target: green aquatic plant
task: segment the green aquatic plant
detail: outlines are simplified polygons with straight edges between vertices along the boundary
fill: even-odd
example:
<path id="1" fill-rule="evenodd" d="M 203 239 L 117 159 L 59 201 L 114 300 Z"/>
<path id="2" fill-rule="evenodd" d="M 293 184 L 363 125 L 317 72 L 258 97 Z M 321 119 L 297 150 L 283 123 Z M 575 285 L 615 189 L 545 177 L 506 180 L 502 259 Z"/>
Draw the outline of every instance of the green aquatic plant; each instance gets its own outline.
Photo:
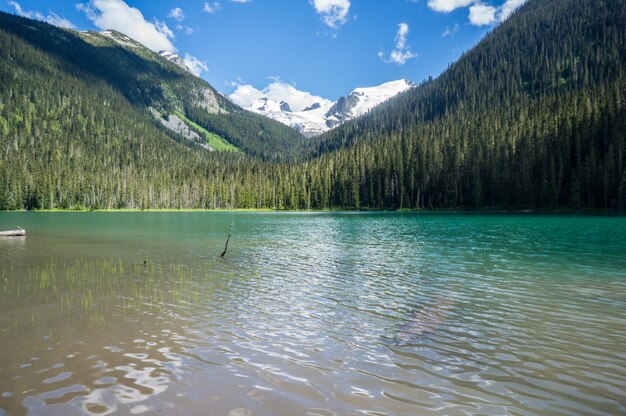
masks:
<path id="1" fill-rule="evenodd" d="M 166 264 L 134 262 L 127 263 L 122 259 L 79 259 L 61 264 L 51 261 L 34 265 L 22 271 L 10 270 L 2 270 L 3 295 L 28 296 L 41 305 L 56 307 L 69 320 L 87 320 L 103 326 L 107 321 L 106 316 L 139 316 L 145 314 L 162 314 L 168 310 L 182 305 L 199 303 L 213 292 L 211 285 L 205 283 L 211 279 L 211 272 L 194 264 L 190 265 L 181 260 Z M 31 326 L 35 327 L 41 316 L 31 311 L 23 319 L 30 320 Z M 13 326 L 17 329 L 22 318 L 18 316 L 14 318 Z"/>

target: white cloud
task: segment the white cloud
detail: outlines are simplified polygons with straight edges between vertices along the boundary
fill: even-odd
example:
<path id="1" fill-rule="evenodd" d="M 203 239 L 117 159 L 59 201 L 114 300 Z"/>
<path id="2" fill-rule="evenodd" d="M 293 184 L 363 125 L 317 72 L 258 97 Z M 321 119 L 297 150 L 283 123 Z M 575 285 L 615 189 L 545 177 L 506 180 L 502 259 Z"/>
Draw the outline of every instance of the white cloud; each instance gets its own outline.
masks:
<path id="1" fill-rule="evenodd" d="M 317 13 L 322 15 L 322 22 L 333 29 L 337 29 L 341 26 L 346 23 L 349 11 L 351 5 L 350 0 L 310 0 L 311 4 L 315 9 Z"/>
<path id="2" fill-rule="evenodd" d="M 418 55 L 413 53 L 410 51 L 394 50 L 390 55 L 389 59 L 384 62 L 395 63 L 398 65 L 404 65 L 408 60 L 416 58 Z"/>
<path id="3" fill-rule="evenodd" d="M 165 23 L 155 19 L 153 24 L 155 28 L 156 28 L 158 32 L 164 35 L 168 38 L 173 39 L 174 38 L 174 34 Z"/>
<path id="4" fill-rule="evenodd" d="M 496 14 L 497 10 L 495 7 L 482 4 L 483 3 L 476 3 L 470 7 L 469 12 L 469 20 L 471 24 L 477 26 L 490 25 L 496 21 Z"/>
<path id="5" fill-rule="evenodd" d="M 189 35 L 193 34 L 195 30 L 191 27 L 185 26 L 180 24 L 176 26 L 176 30 L 183 32 L 188 35 Z"/>
<path id="6" fill-rule="evenodd" d="M 29 11 L 22 9 L 21 5 L 15 1 L 8 1 L 8 4 L 14 8 L 16 13 L 20 16 L 28 18 L 46 22 L 53 25 L 66 28 L 75 28 L 74 24 L 68 20 L 52 12 L 46 15 L 38 11 Z"/>
<path id="7" fill-rule="evenodd" d="M 406 23 L 400 23 L 398 26 L 398 30 L 395 37 L 395 49 L 391 53 L 387 59 L 382 51 L 377 54 L 379 58 L 386 63 L 394 63 L 398 65 L 404 65 L 408 60 L 416 58 L 418 55 L 412 52 L 409 45 L 407 43 L 407 39 L 409 31 L 409 25 Z"/>
<path id="8" fill-rule="evenodd" d="M 225 85 L 231 88 L 236 88 L 241 85 L 244 85 L 244 80 L 240 77 L 238 76 L 235 81 L 224 81 Z"/>
<path id="9" fill-rule="evenodd" d="M 166 24 L 157 20 L 150 22 L 146 21 L 141 11 L 136 8 L 131 7 L 122 0 L 91 0 L 87 3 L 81 3 L 77 4 L 77 8 L 85 13 L 95 26 L 102 30 L 111 29 L 121 32 L 127 35 L 151 49 L 157 51 L 164 50 L 175 52 L 176 50 L 171 40 L 175 37 L 173 33 Z"/>
<path id="10" fill-rule="evenodd" d="M 204 3 L 203 12 L 207 13 L 212 14 L 216 13 L 220 8 L 220 3 L 218 2 L 213 2 L 212 4 L 208 2 L 206 2 Z"/>
<path id="11" fill-rule="evenodd" d="M 500 8 L 498 14 L 498 20 L 503 21 L 507 19 L 515 10 L 523 5 L 527 0 L 507 0 Z"/>
<path id="12" fill-rule="evenodd" d="M 330 100 L 314 95 L 309 92 L 298 90 L 294 85 L 284 82 L 275 76 L 272 82 L 262 90 L 260 90 L 248 84 L 243 84 L 239 81 L 230 83 L 231 86 L 235 86 L 235 91 L 228 97 L 234 102 L 242 107 L 247 108 L 251 106 L 258 100 L 264 98 L 268 98 L 279 103 L 283 101 L 288 103 L 293 112 L 301 111 L 315 103 L 321 104 L 322 106 L 331 104 Z"/>
<path id="13" fill-rule="evenodd" d="M 244 108 L 249 108 L 256 101 L 264 97 L 263 92 L 248 84 L 249 85 L 237 85 L 235 90 L 229 97 L 233 102 L 240 106 Z"/>
<path id="14" fill-rule="evenodd" d="M 453 11 L 459 8 L 466 7 L 475 2 L 475 0 L 428 0 L 428 7 L 435 11 L 448 13 Z"/>
<path id="15" fill-rule="evenodd" d="M 437 12 L 449 13 L 459 8 L 469 7 L 469 22 L 473 25 L 478 26 L 489 25 L 501 22 L 507 19 L 511 14 L 515 10 L 524 4 L 528 0 L 506 0 L 500 7 L 496 7 L 483 3 L 479 0 L 428 0 L 428 7 Z M 443 36 L 448 36 L 453 35 L 456 31 L 448 29 L 444 32 Z M 415 2 L 418 0 L 411 0 Z"/>
<path id="16" fill-rule="evenodd" d="M 446 29 L 442 34 L 442 37 L 454 36 L 459 30 L 460 32 L 460 25 L 457 23 L 455 23 L 455 24 L 452 28 L 448 27 Z"/>
<path id="17" fill-rule="evenodd" d="M 184 20 L 185 19 L 185 15 L 183 11 L 180 7 L 176 7 L 176 8 L 170 10 L 167 16 L 167 17 L 172 18 L 180 22 Z"/>
<path id="18" fill-rule="evenodd" d="M 396 49 L 398 49 L 402 50 L 406 48 L 406 39 L 408 35 L 409 31 L 409 27 L 408 24 L 404 23 L 400 23 L 398 31 L 395 38 L 396 42 Z"/>
<path id="19" fill-rule="evenodd" d="M 195 57 L 187 53 L 186 52 L 184 59 L 183 59 L 185 64 L 190 70 L 194 75 L 199 76 L 204 72 L 208 72 L 209 70 L 206 62 L 202 61 Z"/>
<path id="20" fill-rule="evenodd" d="M 183 10 L 179 6 L 170 10 L 167 17 L 178 21 L 179 23 L 175 26 L 176 30 L 180 32 L 184 32 L 185 34 L 189 35 L 193 34 L 195 30 L 192 27 L 186 26 L 181 23 L 186 17 Z"/>
<path id="21" fill-rule="evenodd" d="M 230 0 L 233 2 L 240 3 L 244 4 L 242 3 L 247 3 L 251 1 L 252 0 Z"/>

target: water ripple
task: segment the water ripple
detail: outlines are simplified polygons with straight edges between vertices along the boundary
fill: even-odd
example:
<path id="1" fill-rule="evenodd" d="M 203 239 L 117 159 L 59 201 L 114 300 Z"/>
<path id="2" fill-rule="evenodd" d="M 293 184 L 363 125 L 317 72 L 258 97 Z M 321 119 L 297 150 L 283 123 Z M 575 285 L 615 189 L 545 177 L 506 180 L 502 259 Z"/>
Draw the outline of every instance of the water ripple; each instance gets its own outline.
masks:
<path id="1" fill-rule="evenodd" d="M 563 217 L 381 214 L 363 215 L 231 214 L 238 217 L 227 259 L 207 258 L 196 222 L 184 223 L 186 240 L 173 238 L 175 232 L 155 242 L 121 243 L 119 257 L 18 262 L 30 252 L 29 242 L 17 243 L 0 260 L 7 280 L 1 294 L 0 341 L 11 348 L 0 360 L 0 414 L 100 414 L 206 413 L 231 415 L 476 414 L 490 415 L 559 414 L 567 415 L 624 414 L 626 390 L 626 225 L 623 219 Z M 217 215 L 201 218 L 205 227 L 217 230 L 231 225 L 230 216 Z M 147 267 L 123 254 L 140 249 L 155 259 Z M 214 246 L 223 245 L 222 234 L 216 234 Z"/>

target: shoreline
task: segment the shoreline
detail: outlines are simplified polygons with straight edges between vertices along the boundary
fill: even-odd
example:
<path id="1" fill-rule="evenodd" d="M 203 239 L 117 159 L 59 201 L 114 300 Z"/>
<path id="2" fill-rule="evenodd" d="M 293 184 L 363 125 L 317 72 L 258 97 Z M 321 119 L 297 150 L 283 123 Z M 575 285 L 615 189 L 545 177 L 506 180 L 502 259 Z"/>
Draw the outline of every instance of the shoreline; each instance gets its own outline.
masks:
<path id="1" fill-rule="evenodd" d="M 540 208 L 530 209 L 435 209 L 431 210 L 419 209 L 312 209 L 300 209 L 296 210 L 263 208 L 200 209 L 151 208 L 149 209 L 47 209 L 25 210 L 4 210 L 0 213 L 49 213 L 206 213 L 320 213 L 414 213 L 433 214 L 437 213 L 458 214 L 539 214 L 587 215 L 626 216 L 626 210 L 617 210 L 596 208 L 592 209 L 576 209 L 564 208 L 544 209 Z"/>

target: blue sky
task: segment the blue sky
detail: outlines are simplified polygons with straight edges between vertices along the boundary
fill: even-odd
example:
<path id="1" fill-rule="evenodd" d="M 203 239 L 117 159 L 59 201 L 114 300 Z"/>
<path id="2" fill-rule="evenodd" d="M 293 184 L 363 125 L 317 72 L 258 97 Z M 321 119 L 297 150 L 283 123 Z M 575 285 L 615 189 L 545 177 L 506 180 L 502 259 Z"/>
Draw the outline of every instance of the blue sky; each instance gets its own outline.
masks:
<path id="1" fill-rule="evenodd" d="M 189 66 L 220 91 L 230 94 L 243 85 L 261 90 L 278 86 L 291 91 L 300 90 L 332 100 L 347 94 L 357 87 L 371 86 L 402 78 L 417 82 L 440 73 L 525 0 L 210 0 L 6 0 L 0 0 L 0 10 L 11 12 L 81 30 L 117 29 L 142 42 L 153 49 L 170 49 L 185 58 Z"/>

